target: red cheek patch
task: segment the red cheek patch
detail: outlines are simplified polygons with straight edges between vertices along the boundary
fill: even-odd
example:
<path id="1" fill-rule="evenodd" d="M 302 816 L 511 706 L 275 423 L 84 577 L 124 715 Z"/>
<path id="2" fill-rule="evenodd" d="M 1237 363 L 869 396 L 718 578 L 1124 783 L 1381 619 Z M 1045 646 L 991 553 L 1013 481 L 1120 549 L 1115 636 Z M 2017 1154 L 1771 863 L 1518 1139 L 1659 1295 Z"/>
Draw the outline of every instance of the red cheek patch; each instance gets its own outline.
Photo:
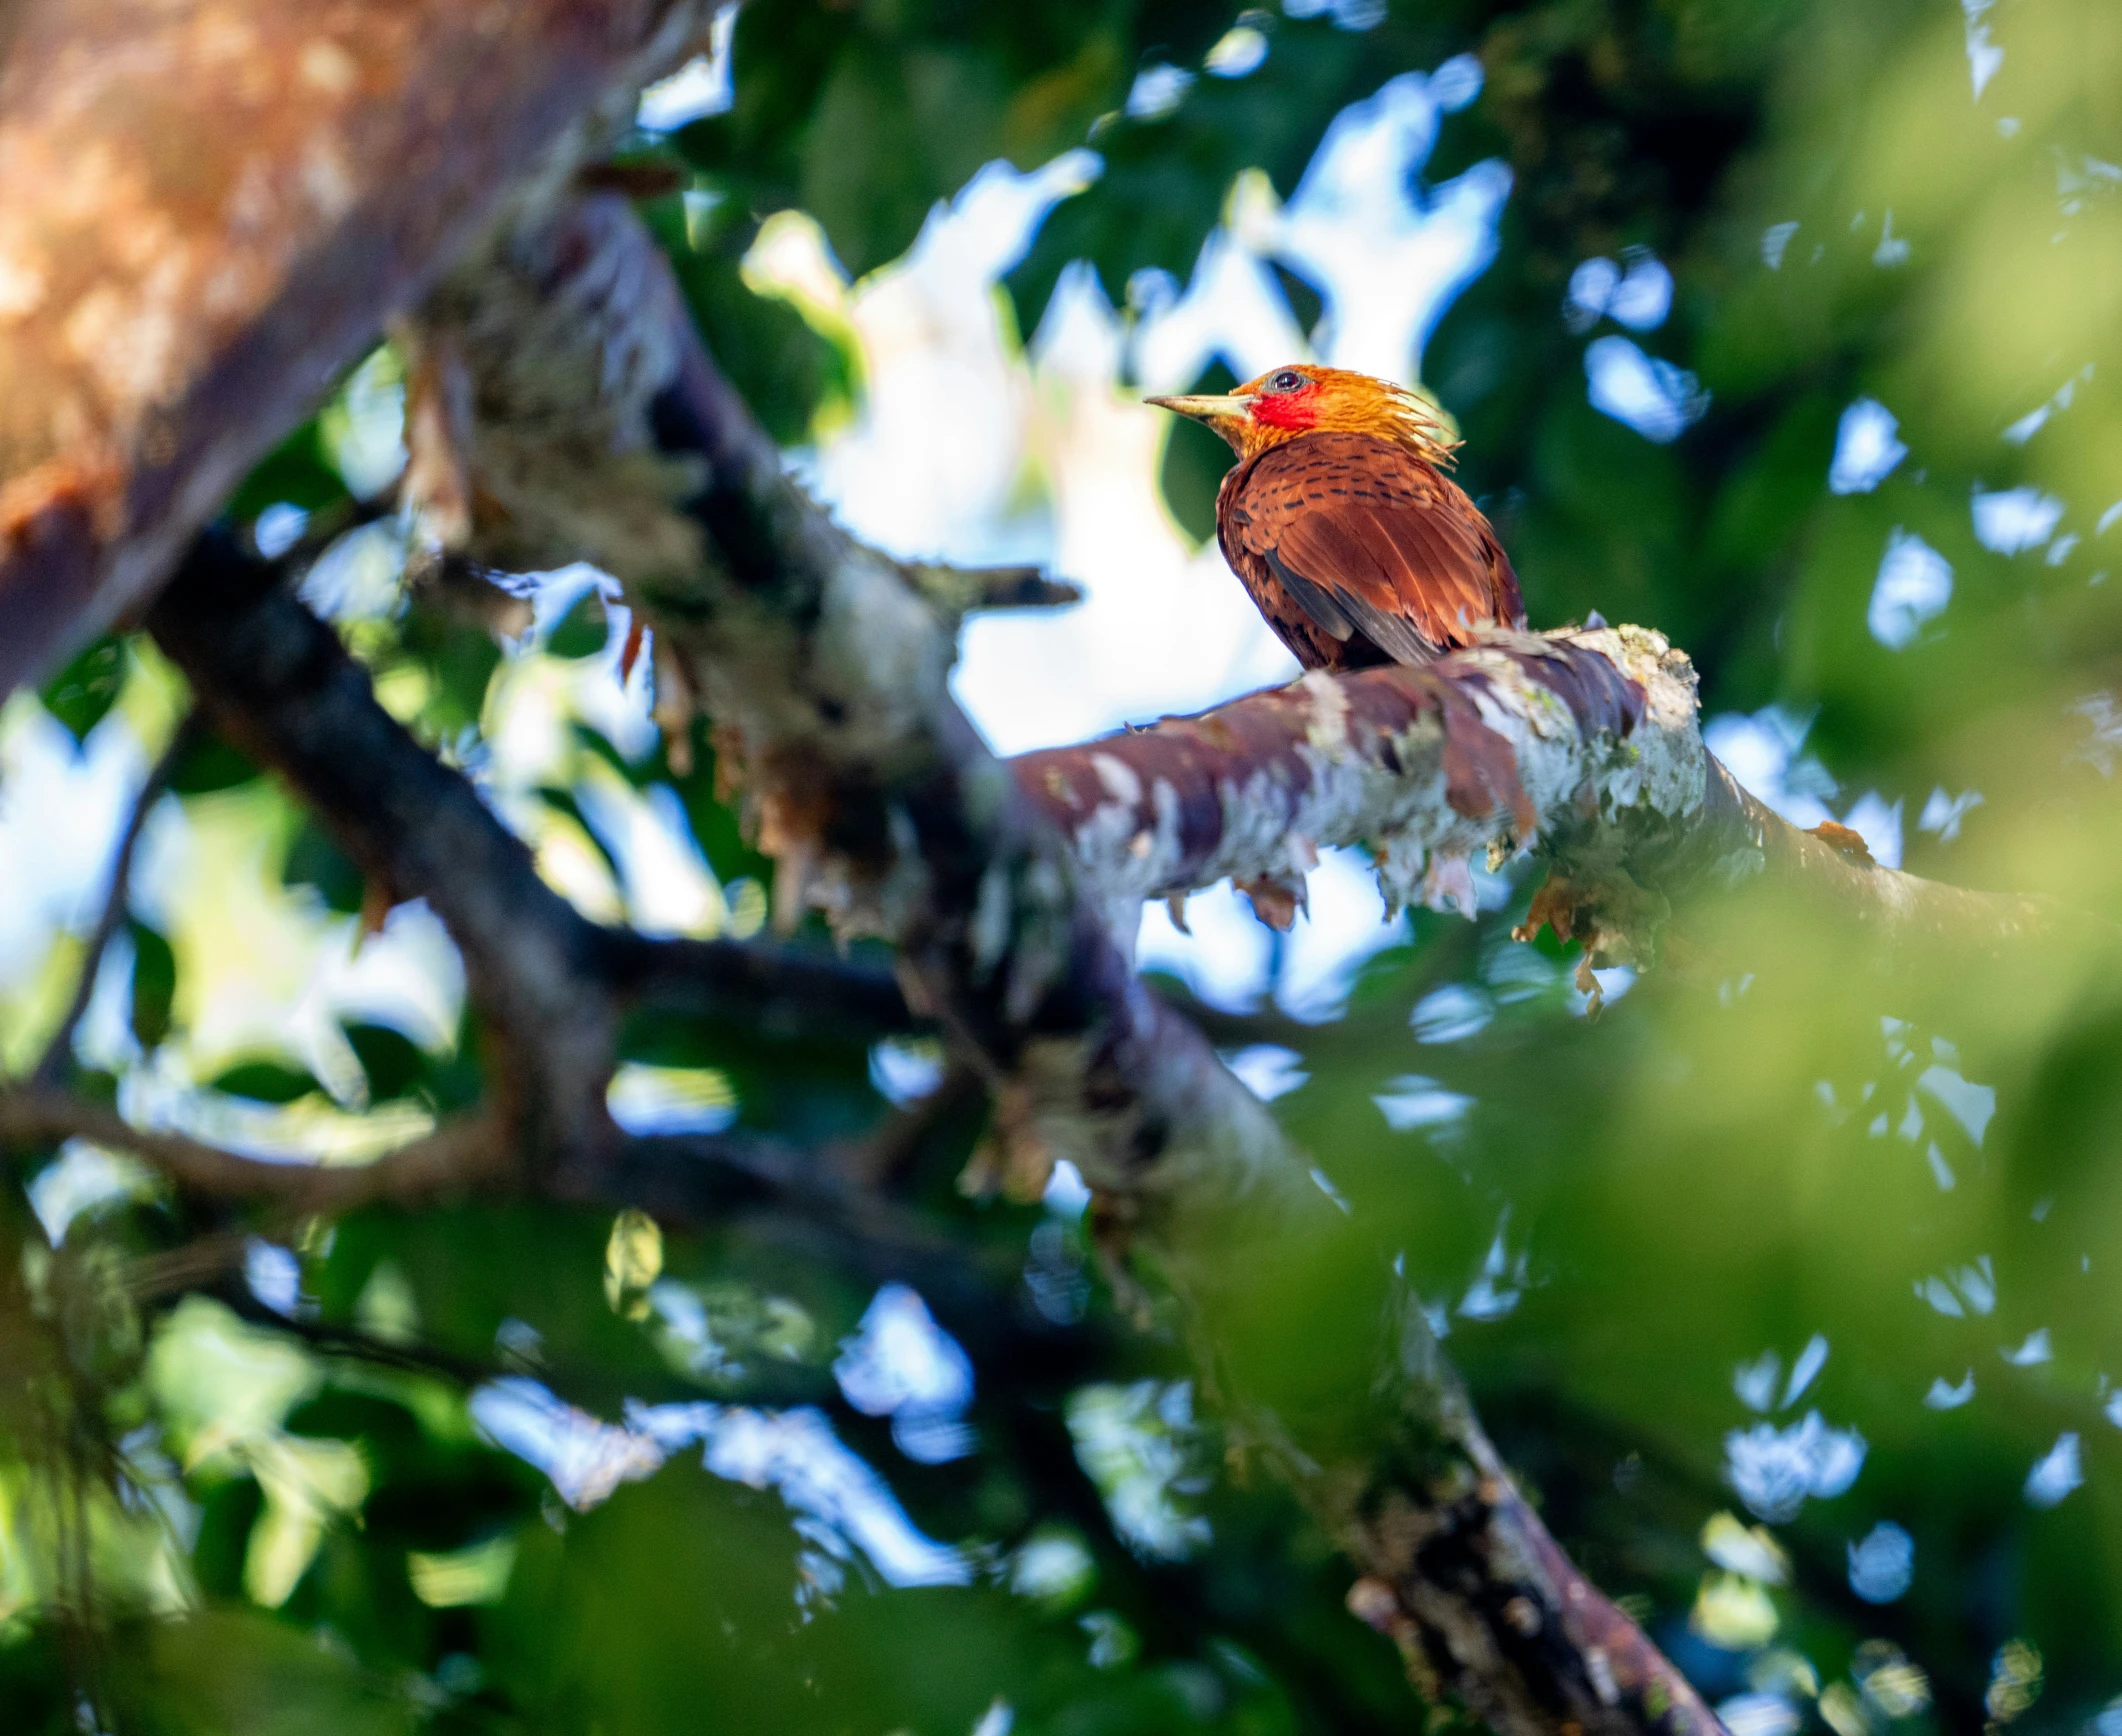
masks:
<path id="1" fill-rule="evenodd" d="M 1259 424 L 1284 430 L 1304 430 L 1316 426 L 1318 419 L 1318 387 L 1313 385 L 1292 393 L 1263 394 L 1256 398 L 1251 408 L 1251 418 Z"/>

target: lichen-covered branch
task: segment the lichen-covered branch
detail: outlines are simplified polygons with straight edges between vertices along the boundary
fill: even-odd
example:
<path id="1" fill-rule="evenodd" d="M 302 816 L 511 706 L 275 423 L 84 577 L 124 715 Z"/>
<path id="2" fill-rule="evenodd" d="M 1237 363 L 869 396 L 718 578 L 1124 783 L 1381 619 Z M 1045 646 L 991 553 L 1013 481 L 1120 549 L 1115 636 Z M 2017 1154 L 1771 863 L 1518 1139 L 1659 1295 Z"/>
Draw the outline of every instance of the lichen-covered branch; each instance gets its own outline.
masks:
<path id="1" fill-rule="evenodd" d="M 824 909 L 843 934 L 882 934 L 898 946 L 909 995 L 995 1093 L 997 1127 L 984 1168 L 1001 1185 L 1036 1190 L 1056 1156 L 1069 1156 L 1104 1192 L 1110 1219 L 1183 1302 L 1205 1374 L 1254 1452 L 1280 1466 L 1366 1575 L 1368 1618 L 1389 1617 L 1425 1687 L 1458 1698 L 1502 1732 L 1715 1730 L 1714 1717 L 1633 1625 L 1576 1575 L 1504 1474 L 1418 1313 L 1399 1308 L 1386 1350 L 1321 1320 L 1305 1368 L 1324 1390 L 1290 1394 L 1255 1360 L 1258 1301 L 1330 1269 L 1382 1303 L 1391 1282 L 1375 1250 L 1360 1246 L 1264 1106 L 1223 1068 L 1201 1036 L 1141 987 L 1104 918 L 1116 888 L 1082 877 L 1080 854 L 985 747 L 949 695 L 950 623 L 907 569 L 848 538 L 787 480 L 778 454 L 685 326 L 648 236 L 618 201 L 587 197 L 495 232 L 407 328 L 408 347 L 456 371 L 463 418 L 431 423 L 450 444 L 423 472 L 463 478 L 504 510 L 483 523 L 449 512 L 452 488 L 413 500 L 435 542 L 478 563 L 503 551 L 540 566 L 587 553 L 616 571 L 655 628 L 659 718 L 678 740 L 698 706 L 714 720 L 721 764 L 739 773 L 759 841 L 780 859 L 779 910 Z M 517 430 L 558 427 L 578 499 L 605 483 L 629 508 L 626 524 L 510 491 L 511 478 L 548 473 L 554 458 L 524 452 Z M 1511 781 L 1545 787 L 1504 756 L 1446 779 L 1531 823 Z M 585 359 L 616 352 L 634 365 L 599 375 Z M 1582 672 L 1628 698 L 1588 655 Z M 1440 691 L 1438 708 L 1477 705 Z"/>
<path id="2" fill-rule="evenodd" d="M 527 171 L 566 175 L 578 142 L 629 117 L 635 91 L 703 39 L 713 7 L 704 0 L 533 0 L 482 6 L 455 0 L 238 0 L 212 6 L 142 4 L 139 0 L 19 0 L 0 11 L 0 505 L 0 693 L 146 595 L 246 471 L 415 296 Z"/>
<path id="3" fill-rule="evenodd" d="M 1078 746 L 1023 755 L 1012 763 L 1025 794 L 1069 840 L 1078 881 L 1107 904 L 1117 931 L 1131 933 L 1138 904 L 1234 878 L 1269 916 L 1288 911 L 1320 846 L 1369 845 L 1389 910 L 1411 902 L 1473 910 L 1470 863 L 1536 850 L 1551 868 L 1532 915 L 1614 963 L 1646 960 L 1673 899 L 1695 886 L 1726 886 L 1764 872 L 1782 876 L 1888 948 L 1996 950 L 2050 926 L 2054 912 L 2040 899 L 1965 891 L 1877 865 L 1864 853 L 1794 827 L 1741 788 L 1703 746 L 1689 661 L 1654 631 L 1606 627 L 1506 634 L 1423 667 L 1309 675 L 1288 687 Z"/>

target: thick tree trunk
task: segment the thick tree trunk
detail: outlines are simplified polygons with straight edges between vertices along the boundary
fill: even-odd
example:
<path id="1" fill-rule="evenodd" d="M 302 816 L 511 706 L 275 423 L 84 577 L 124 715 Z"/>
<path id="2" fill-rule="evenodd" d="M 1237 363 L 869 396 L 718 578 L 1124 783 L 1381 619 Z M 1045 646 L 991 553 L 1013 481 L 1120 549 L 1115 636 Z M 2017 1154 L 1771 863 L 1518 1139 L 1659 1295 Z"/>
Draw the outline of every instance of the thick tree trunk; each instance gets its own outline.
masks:
<path id="1" fill-rule="evenodd" d="M 630 116 L 634 92 L 691 46 L 713 8 L 700 0 L 236 0 L 208 7 L 143 0 L 17 0 L 0 11 L 0 528 L 0 693 L 33 676 L 160 584 L 188 540 L 257 459 L 315 405 L 331 381 L 412 301 L 529 169 L 565 176 L 575 142 Z"/>

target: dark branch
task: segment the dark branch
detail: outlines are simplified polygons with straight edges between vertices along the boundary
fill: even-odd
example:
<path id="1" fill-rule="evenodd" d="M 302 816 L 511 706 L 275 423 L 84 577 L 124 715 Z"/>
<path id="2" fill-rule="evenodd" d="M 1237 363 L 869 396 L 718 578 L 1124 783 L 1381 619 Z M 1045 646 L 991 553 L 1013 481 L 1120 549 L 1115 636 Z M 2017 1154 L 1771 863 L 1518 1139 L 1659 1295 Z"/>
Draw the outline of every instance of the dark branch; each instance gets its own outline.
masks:
<path id="1" fill-rule="evenodd" d="M 327 626 L 284 589 L 274 569 L 217 532 L 203 537 L 148 619 L 159 644 L 191 681 L 204 713 L 233 741 L 287 778 L 368 878 L 393 902 L 425 898 L 463 952 L 471 998 L 498 1034 L 505 1098 L 541 1163 L 610 1151 L 617 1137 L 602 1107 L 620 1011 L 634 999 L 774 1032 L 839 1031 L 862 1037 L 909 1028 L 904 999 L 887 973 L 807 955 L 725 941 L 654 940 L 592 923 L 540 878 L 528 848 L 498 820 L 461 773 L 442 764 L 376 702 L 367 674 Z"/>
<path id="2" fill-rule="evenodd" d="M 474 1116 L 446 1122 L 427 1135 L 367 1164 L 335 1166 L 267 1160 L 236 1154 L 177 1133 L 136 1127 L 110 1108 L 48 1089 L 27 1088 L 0 1094 L 0 1141 L 29 1146 L 77 1137 L 140 1158 L 164 1174 L 178 1190 L 210 1200 L 275 1204 L 297 1213 L 340 1213 L 379 1201 L 411 1206 L 472 1188 L 499 1175 L 504 1163 L 503 1140 L 490 1120 Z"/>

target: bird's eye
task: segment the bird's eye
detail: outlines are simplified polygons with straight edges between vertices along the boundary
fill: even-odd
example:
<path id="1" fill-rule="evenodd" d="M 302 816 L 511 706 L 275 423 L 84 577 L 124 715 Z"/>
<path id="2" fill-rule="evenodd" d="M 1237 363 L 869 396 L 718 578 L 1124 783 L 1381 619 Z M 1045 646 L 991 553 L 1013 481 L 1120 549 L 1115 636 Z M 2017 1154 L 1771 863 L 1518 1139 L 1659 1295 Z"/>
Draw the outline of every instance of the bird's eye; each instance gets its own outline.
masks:
<path id="1" fill-rule="evenodd" d="M 1292 370 L 1283 370 L 1272 377 L 1269 383 L 1270 390 L 1278 392 L 1294 392 L 1306 383 L 1302 375 Z"/>

